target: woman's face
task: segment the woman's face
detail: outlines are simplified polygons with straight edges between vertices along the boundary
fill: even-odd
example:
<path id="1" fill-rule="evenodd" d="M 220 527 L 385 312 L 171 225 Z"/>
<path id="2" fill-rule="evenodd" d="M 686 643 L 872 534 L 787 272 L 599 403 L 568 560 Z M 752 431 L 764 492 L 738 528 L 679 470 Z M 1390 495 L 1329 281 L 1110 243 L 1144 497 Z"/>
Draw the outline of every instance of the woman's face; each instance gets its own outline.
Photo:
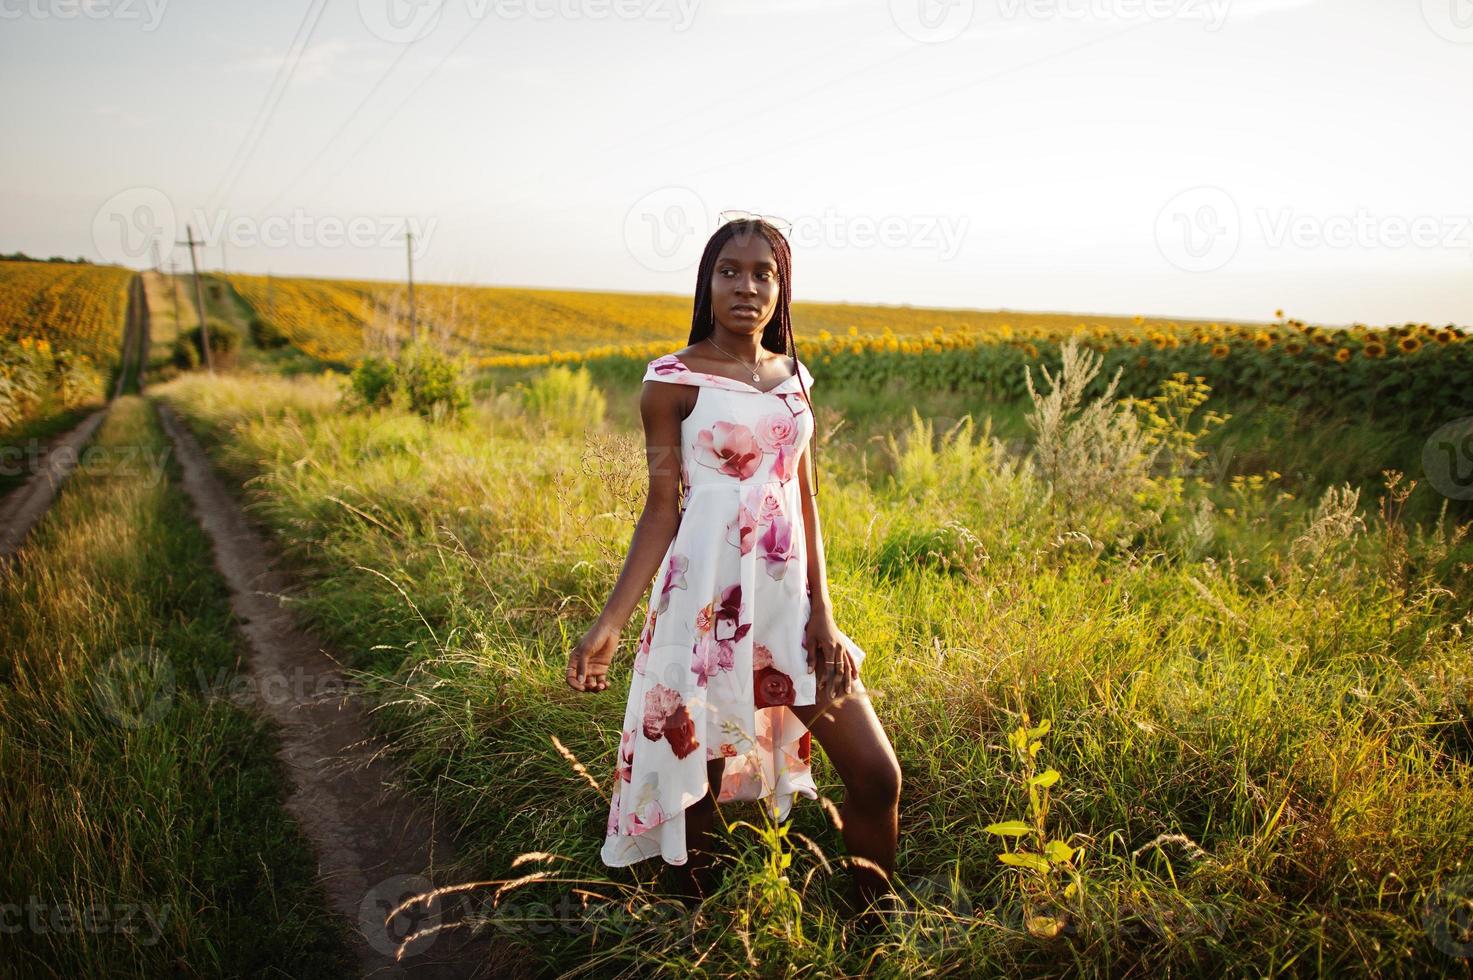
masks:
<path id="1" fill-rule="evenodd" d="M 775 261 L 770 244 L 761 233 L 736 233 L 721 249 L 712 273 L 711 292 L 713 312 L 716 322 L 731 332 L 739 334 L 760 334 L 772 316 L 778 303 L 780 289 Z"/>

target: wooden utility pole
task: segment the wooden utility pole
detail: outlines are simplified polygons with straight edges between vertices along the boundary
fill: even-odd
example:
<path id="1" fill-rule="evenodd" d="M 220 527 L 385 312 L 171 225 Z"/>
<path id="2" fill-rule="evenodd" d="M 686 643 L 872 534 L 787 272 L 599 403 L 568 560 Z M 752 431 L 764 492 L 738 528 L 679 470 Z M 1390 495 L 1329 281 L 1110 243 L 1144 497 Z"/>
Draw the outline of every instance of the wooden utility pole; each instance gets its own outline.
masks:
<path id="1" fill-rule="evenodd" d="M 417 339 L 417 323 L 413 276 L 413 258 L 412 253 L 413 233 L 406 231 L 408 274 L 408 292 L 409 314 L 411 333 L 411 344 Z"/>
<path id="2" fill-rule="evenodd" d="M 171 289 L 173 298 L 174 326 L 176 338 L 180 330 L 179 295 L 177 272 L 177 262 L 171 259 L 170 273 Z"/>
<path id="3" fill-rule="evenodd" d="M 150 242 L 153 259 L 153 267 L 156 272 L 161 274 L 162 270 L 159 249 L 157 240 Z"/>
<path id="4" fill-rule="evenodd" d="M 222 275 L 228 275 L 227 247 L 225 239 L 222 236 L 221 243 L 221 259 Z"/>
<path id="5" fill-rule="evenodd" d="M 192 225 L 187 225 L 188 238 L 185 242 L 175 242 L 180 245 L 188 244 L 190 251 L 196 297 L 198 306 L 201 341 L 205 363 L 208 371 L 213 374 L 213 366 L 207 326 L 203 291 L 199 274 L 196 247 L 204 243 L 193 238 Z"/>

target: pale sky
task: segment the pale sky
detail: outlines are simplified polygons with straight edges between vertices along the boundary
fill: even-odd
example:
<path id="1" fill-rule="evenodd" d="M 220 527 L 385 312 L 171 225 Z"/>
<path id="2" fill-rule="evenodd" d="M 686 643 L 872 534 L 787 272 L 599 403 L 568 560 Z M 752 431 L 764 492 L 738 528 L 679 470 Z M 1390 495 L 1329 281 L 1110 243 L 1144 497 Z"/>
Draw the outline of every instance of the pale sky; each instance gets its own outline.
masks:
<path id="1" fill-rule="evenodd" d="M 1 0 L 0 250 L 150 264 L 150 240 L 187 268 L 187 249 L 168 246 L 190 221 L 205 238 L 204 267 L 240 271 L 370 278 L 403 277 L 406 229 L 414 230 L 418 280 L 692 294 L 699 252 L 721 209 L 744 208 L 793 221 L 795 299 L 1266 320 L 1278 309 L 1313 323 L 1473 322 L 1473 7 L 1468 0 L 320 0 L 251 4 L 198 0 Z"/>

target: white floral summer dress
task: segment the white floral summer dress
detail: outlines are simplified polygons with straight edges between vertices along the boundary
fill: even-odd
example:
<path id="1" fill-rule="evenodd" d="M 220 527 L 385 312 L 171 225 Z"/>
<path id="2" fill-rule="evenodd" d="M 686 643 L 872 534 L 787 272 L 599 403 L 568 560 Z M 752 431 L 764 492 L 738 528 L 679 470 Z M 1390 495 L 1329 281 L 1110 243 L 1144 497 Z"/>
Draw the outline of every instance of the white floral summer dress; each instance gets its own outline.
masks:
<path id="1" fill-rule="evenodd" d="M 811 734 L 788 706 L 815 704 L 818 679 L 807 663 L 805 632 L 810 608 L 806 546 L 797 463 L 815 428 L 797 374 L 765 392 L 746 382 L 692 370 L 672 353 L 649 362 L 644 380 L 699 386 L 695 408 L 681 425 L 682 519 L 652 586 L 646 620 L 638 642 L 616 765 L 617 774 L 601 857 L 606 866 L 624 866 L 658 855 L 674 866 L 687 863 L 685 810 L 708 794 L 707 762 L 722 756 L 726 761 L 718 801 L 761 800 L 778 822 L 786 819 L 796 794 L 818 798 L 810 768 Z M 858 666 L 866 654 L 841 632 L 840 636 Z M 799 363 L 803 385 L 813 384 L 806 365 Z"/>

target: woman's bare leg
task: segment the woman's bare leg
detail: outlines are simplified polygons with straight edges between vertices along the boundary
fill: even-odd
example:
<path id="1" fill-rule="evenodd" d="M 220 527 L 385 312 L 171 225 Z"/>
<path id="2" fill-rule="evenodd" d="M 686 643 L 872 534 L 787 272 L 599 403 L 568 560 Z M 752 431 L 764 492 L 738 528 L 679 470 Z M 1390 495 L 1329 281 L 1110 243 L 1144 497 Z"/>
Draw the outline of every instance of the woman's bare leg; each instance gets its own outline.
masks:
<path id="1" fill-rule="evenodd" d="M 714 822 L 717 810 L 715 799 L 718 794 L 726 759 L 719 758 L 708 762 L 709 792 L 698 802 L 687 808 L 685 812 L 688 859 L 686 865 L 667 865 L 672 892 L 688 904 L 694 904 L 715 890 L 716 874 L 712 852 Z"/>
<path id="2" fill-rule="evenodd" d="M 889 880 L 894 875 L 899 829 L 898 815 L 902 773 L 893 749 L 873 709 L 872 702 L 861 680 L 855 677 L 850 694 L 831 697 L 821 688 L 818 704 L 791 708 L 822 746 L 845 785 L 845 799 L 840 811 L 843 838 L 848 854 L 871 861 L 883 870 L 883 874 L 857 864 L 853 866 L 851 892 L 860 910 L 892 890 Z"/>

